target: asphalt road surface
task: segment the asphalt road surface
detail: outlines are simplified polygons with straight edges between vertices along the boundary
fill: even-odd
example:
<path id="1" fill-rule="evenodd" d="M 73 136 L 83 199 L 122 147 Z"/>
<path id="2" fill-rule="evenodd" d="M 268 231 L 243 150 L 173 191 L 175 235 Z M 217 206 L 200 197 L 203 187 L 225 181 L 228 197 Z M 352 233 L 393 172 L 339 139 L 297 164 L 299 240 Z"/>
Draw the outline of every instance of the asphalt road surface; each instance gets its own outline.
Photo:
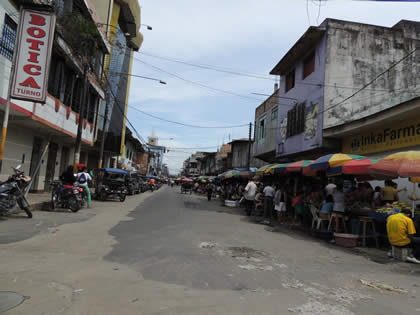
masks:
<path id="1" fill-rule="evenodd" d="M 164 187 L 160 190 L 128 198 L 124 203 L 114 202 L 96 203 L 94 208 L 85 213 L 75 214 L 72 222 L 64 221 L 55 230 L 41 229 L 16 243 L 11 236 L 7 244 L 0 244 L 0 291 L 12 291 L 26 297 L 25 302 L 5 314 L 403 314 L 420 314 L 419 266 L 394 261 L 385 257 L 387 252 L 372 250 L 364 251 L 344 250 L 338 247 L 286 229 L 273 232 L 243 215 L 240 210 L 221 207 L 218 200 L 209 201 L 203 196 L 181 194 L 179 187 Z M 14 225 L 26 224 L 21 218 Z"/>

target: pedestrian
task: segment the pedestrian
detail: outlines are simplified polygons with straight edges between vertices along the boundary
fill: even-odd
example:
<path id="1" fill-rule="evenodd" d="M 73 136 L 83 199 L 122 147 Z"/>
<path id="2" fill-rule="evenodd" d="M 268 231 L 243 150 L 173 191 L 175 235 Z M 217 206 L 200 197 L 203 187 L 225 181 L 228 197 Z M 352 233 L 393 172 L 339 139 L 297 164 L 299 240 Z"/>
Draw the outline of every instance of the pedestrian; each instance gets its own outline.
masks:
<path id="1" fill-rule="evenodd" d="M 208 201 L 211 201 L 211 199 L 213 192 L 213 185 L 210 181 L 207 185 L 207 193 Z"/>
<path id="2" fill-rule="evenodd" d="M 253 180 L 251 179 L 250 179 L 244 190 L 244 196 L 246 204 L 246 212 L 247 216 L 250 216 L 252 212 L 252 209 L 254 204 L 254 200 L 257 192 L 257 186 Z"/>
<path id="3" fill-rule="evenodd" d="M 262 222 L 266 224 L 271 224 L 272 219 L 273 215 L 273 208 L 274 204 L 273 202 L 275 191 L 273 187 L 272 188 L 271 183 L 268 183 L 264 189 L 263 191 L 264 197 L 264 214 L 265 220 Z"/>
<path id="4" fill-rule="evenodd" d="M 77 181 L 79 186 L 83 187 L 86 191 L 88 200 L 87 205 L 88 208 L 92 207 L 91 206 L 91 195 L 88 183 L 90 181 L 92 181 L 92 177 L 90 175 L 87 171 L 87 167 L 85 165 L 77 175 Z"/>
<path id="5" fill-rule="evenodd" d="M 274 198 L 274 207 L 277 212 L 277 219 L 279 223 L 281 222 L 283 217 L 286 212 L 286 209 L 287 195 L 283 185 L 280 188 L 276 190 Z"/>
<path id="6" fill-rule="evenodd" d="M 337 187 L 334 183 L 334 180 L 331 178 L 328 179 L 328 183 L 325 187 L 325 192 L 326 196 L 331 195 L 333 194 Z"/>

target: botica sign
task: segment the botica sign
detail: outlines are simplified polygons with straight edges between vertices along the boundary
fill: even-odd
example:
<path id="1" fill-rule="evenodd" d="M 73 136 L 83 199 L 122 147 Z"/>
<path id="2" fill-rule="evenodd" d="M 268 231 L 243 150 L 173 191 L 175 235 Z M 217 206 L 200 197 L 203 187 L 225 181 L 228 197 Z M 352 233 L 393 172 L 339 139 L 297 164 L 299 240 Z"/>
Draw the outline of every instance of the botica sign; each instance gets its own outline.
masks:
<path id="1" fill-rule="evenodd" d="M 347 153 L 362 154 L 386 151 L 390 150 L 418 145 L 420 145 L 420 119 L 409 121 L 405 121 L 394 124 L 390 124 L 382 128 L 375 129 L 369 132 L 362 133 L 359 135 L 344 138 L 343 145 L 343 152 Z"/>
<path id="2" fill-rule="evenodd" d="M 11 96 L 13 98 L 39 102 L 45 102 L 46 96 L 49 63 L 51 58 L 51 52 L 54 35 L 55 23 L 55 15 L 51 13 L 24 9 L 22 13 L 19 31 L 19 36 L 18 49 L 16 59 L 16 64 Z"/>

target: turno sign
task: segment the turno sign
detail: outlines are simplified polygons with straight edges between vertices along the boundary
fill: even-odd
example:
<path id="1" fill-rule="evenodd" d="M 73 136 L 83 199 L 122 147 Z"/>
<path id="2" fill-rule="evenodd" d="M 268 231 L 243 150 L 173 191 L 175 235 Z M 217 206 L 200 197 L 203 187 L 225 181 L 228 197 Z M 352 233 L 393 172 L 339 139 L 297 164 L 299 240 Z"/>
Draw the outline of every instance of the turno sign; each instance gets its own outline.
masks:
<path id="1" fill-rule="evenodd" d="M 46 99 L 49 64 L 51 57 L 51 53 L 54 36 L 55 22 L 55 14 L 48 12 L 43 12 L 25 9 L 21 11 L 22 13 L 19 31 L 19 39 L 11 96 L 13 98 L 26 100 L 44 103 Z"/>

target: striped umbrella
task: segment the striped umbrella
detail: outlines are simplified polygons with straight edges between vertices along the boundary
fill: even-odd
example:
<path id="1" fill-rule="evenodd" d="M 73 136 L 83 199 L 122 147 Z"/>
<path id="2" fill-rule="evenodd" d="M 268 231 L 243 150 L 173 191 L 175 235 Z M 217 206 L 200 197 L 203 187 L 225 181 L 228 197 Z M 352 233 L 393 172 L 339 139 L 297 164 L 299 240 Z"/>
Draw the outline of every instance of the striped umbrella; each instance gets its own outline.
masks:
<path id="1" fill-rule="evenodd" d="M 327 170 L 328 168 L 332 168 L 343 165 L 344 164 L 350 161 L 355 160 L 362 160 L 367 158 L 362 156 L 356 155 L 346 154 L 340 153 L 336 153 L 338 154 L 329 154 L 321 157 L 314 161 L 310 166 L 313 170 Z"/>
<path id="2" fill-rule="evenodd" d="M 267 165 L 266 165 L 256 170 L 256 175 L 260 176 L 265 174 L 265 171 L 269 168 L 277 164 L 269 164 Z"/>
<path id="3" fill-rule="evenodd" d="M 406 151 L 389 155 L 373 165 L 369 167 L 368 172 L 372 175 L 378 177 L 390 177 L 394 178 L 401 177 L 420 177 L 420 151 Z"/>
<path id="4" fill-rule="evenodd" d="M 327 171 L 327 175 L 330 176 L 336 176 L 344 174 L 350 175 L 361 176 L 369 175 L 368 170 L 369 167 L 381 160 L 377 159 L 365 158 L 361 160 L 352 160 L 340 166 L 333 167 L 328 169 Z"/>
<path id="5" fill-rule="evenodd" d="M 311 160 L 303 160 L 295 162 L 289 164 L 286 168 L 286 171 L 289 172 L 302 172 L 304 168 L 310 165 L 310 164 L 314 162 Z"/>
<path id="6" fill-rule="evenodd" d="M 279 174 L 287 172 L 286 171 L 286 167 L 291 163 L 282 163 L 280 164 L 276 164 L 265 171 L 266 174 Z"/>

